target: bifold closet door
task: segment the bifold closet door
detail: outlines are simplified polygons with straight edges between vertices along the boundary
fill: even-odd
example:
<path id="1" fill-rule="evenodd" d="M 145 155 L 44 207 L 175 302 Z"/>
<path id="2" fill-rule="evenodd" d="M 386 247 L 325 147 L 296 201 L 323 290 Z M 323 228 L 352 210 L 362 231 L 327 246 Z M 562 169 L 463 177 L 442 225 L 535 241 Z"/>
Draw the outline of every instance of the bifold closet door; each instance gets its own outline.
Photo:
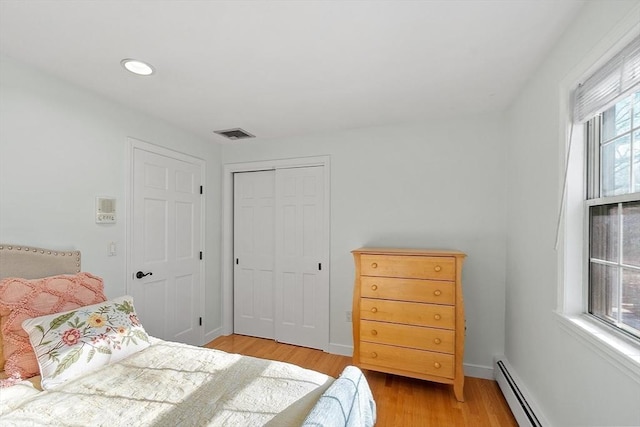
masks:
<path id="1" fill-rule="evenodd" d="M 234 174 L 234 333 L 274 339 L 274 303 L 275 289 L 274 285 L 275 245 L 274 239 L 275 233 L 274 211 L 275 193 L 275 170 Z"/>

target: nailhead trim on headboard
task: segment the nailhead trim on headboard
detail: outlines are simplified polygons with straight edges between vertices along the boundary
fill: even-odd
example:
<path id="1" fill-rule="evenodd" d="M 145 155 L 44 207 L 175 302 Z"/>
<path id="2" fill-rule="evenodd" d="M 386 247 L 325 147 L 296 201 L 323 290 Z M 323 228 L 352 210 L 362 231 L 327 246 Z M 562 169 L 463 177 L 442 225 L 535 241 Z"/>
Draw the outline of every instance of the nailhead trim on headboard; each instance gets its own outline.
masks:
<path id="1" fill-rule="evenodd" d="M 19 247 L 6 246 L 6 251 L 7 250 L 12 250 L 14 249 L 18 251 L 23 250 L 27 252 L 31 251 L 34 252 L 40 252 L 41 254 L 45 254 L 45 250 L 40 248 Z M 46 254 L 51 255 L 58 256 L 59 254 L 62 256 L 69 255 L 67 256 L 72 256 L 78 252 L 53 252 L 49 250 L 46 250 Z M 5 249 L 5 246 L 1 245 L 0 246 L 0 250 L 1 250 Z"/>
<path id="2" fill-rule="evenodd" d="M 23 253 L 32 253 L 46 256 L 59 257 L 75 257 L 75 268 L 76 272 L 81 272 L 81 255 L 80 251 L 58 251 L 41 248 L 26 246 L 21 246 L 10 244 L 0 244 L 0 251 L 19 251 Z"/>

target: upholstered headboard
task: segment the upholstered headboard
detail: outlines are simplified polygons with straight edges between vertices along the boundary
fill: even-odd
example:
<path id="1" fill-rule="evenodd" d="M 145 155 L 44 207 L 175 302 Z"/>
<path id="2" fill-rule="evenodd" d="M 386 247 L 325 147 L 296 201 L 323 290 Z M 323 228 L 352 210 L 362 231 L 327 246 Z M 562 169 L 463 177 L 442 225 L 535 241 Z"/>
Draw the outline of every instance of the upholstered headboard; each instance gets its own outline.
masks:
<path id="1" fill-rule="evenodd" d="M 27 279 L 34 279 L 63 274 L 74 274 L 80 272 L 81 264 L 81 256 L 80 251 L 64 251 L 9 244 L 0 244 L 0 279 L 8 277 L 17 277 Z"/>

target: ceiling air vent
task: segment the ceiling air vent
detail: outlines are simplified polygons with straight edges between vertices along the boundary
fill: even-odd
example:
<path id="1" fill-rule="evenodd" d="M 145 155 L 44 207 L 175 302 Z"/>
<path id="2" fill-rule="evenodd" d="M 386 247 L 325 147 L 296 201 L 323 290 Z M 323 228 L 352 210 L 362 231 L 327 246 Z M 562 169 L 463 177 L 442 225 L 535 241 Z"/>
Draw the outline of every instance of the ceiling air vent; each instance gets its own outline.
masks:
<path id="1" fill-rule="evenodd" d="M 214 131 L 214 133 L 221 135 L 231 140 L 237 140 L 250 138 L 254 138 L 255 136 L 251 134 L 240 128 L 234 128 L 232 129 Z"/>

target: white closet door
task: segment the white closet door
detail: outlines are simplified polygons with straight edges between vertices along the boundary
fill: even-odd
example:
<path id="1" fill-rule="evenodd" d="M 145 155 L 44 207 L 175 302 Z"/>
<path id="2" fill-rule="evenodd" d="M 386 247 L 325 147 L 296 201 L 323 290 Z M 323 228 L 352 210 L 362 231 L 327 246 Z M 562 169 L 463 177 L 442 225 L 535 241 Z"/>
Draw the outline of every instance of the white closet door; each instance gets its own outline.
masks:
<path id="1" fill-rule="evenodd" d="M 274 234 L 275 230 L 274 215 L 274 181 L 275 171 L 266 171 L 239 173 L 234 174 L 234 329 L 235 333 L 274 339 Z"/>
<path id="2" fill-rule="evenodd" d="M 325 257 L 328 239 L 324 229 L 324 188 L 323 167 L 305 167 L 276 170 L 276 229 L 275 322 L 275 336 L 278 341 L 319 349 L 326 349 L 329 329 L 329 283 Z"/>

